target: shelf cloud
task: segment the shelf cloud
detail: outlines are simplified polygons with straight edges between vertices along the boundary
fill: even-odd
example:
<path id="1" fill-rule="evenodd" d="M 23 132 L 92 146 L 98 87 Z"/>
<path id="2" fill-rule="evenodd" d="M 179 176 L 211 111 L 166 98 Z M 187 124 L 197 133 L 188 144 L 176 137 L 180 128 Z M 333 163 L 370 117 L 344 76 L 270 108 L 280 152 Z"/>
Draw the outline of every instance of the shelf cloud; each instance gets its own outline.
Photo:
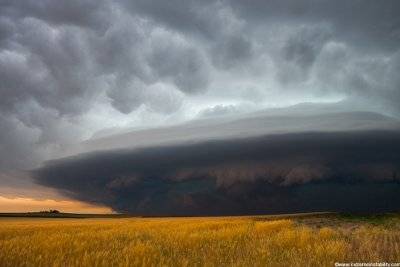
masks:
<path id="1" fill-rule="evenodd" d="M 180 215 L 241 214 L 326 210 L 341 211 L 389 211 L 398 209 L 397 203 L 400 186 L 400 128 L 390 130 L 369 130 L 296 132 L 237 138 L 218 138 L 213 140 L 178 143 L 127 149 L 111 149 L 81 154 L 49 162 L 41 168 L 34 171 L 34 175 L 39 184 L 57 188 L 66 195 L 81 200 L 109 206 L 117 211 L 140 215 Z"/>

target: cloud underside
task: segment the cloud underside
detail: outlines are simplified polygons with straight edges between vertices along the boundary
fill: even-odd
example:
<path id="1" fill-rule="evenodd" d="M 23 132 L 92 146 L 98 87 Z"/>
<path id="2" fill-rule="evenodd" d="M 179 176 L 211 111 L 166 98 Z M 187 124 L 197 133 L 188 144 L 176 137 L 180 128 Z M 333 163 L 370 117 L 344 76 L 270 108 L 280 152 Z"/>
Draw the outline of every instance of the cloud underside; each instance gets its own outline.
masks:
<path id="1" fill-rule="evenodd" d="M 120 150 L 97 152 L 52 161 L 33 173 L 39 184 L 56 188 L 68 196 L 80 200 L 108 206 L 117 211 L 141 215 L 192 215 L 269 213 L 305 211 L 378 211 L 398 210 L 400 198 L 400 131 L 353 131 L 351 132 L 323 133 L 319 132 L 272 135 L 261 137 L 201 142 L 183 145 L 163 146 L 131 150 Z"/>

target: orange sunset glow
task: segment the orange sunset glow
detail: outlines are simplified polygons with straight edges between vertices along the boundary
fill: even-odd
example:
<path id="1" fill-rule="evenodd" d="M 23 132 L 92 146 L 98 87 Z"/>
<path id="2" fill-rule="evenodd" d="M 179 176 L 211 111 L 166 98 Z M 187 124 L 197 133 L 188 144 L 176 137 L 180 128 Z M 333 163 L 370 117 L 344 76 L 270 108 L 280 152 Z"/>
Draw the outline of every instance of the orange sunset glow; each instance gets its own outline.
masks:
<path id="1" fill-rule="evenodd" d="M 77 213 L 88 213 L 103 214 L 112 213 L 112 210 L 110 208 L 88 204 L 83 202 L 70 200 L 62 200 L 46 199 L 42 200 L 29 198 L 17 197 L 13 198 L 0 196 L 0 212 L 36 212 L 46 210 L 54 209 L 58 210 L 62 212 Z"/>

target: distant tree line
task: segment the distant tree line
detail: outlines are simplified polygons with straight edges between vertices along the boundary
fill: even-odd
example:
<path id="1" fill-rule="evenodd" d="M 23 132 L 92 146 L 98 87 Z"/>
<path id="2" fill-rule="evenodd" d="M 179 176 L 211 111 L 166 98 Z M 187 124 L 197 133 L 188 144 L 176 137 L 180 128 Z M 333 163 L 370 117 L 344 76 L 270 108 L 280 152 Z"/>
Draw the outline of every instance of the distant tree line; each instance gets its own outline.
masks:
<path id="1" fill-rule="evenodd" d="M 59 213 L 61 212 L 55 209 L 54 210 L 52 209 L 44 211 L 40 211 L 40 213 Z"/>

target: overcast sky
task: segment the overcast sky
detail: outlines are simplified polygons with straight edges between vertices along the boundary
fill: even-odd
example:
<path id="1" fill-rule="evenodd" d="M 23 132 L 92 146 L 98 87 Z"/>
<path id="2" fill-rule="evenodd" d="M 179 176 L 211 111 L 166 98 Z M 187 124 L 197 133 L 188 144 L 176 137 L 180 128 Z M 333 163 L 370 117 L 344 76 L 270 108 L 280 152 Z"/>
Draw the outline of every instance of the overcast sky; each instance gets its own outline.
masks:
<path id="1" fill-rule="evenodd" d="M 103 157 L 104 150 L 143 148 L 168 145 L 179 146 L 191 141 L 204 142 L 203 147 L 211 140 L 220 140 L 222 145 L 234 138 L 254 138 L 271 134 L 297 134 L 307 132 L 398 131 L 400 114 L 400 1 L 390 1 L 258 0 L 244 1 L 236 0 L 206 1 L 104 0 L 0 0 L 0 197 L 44 198 L 86 201 L 120 211 L 136 211 L 129 206 L 137 189 L 111 193 L 111 197 L 125 199 L 114 202 L 85 198 L 68 183 L 74 180 L 49 182 L 48 160 L 58 159 L 56 166 L 64 166 L 63 156 L 76 156 L 74 163 L 79 168 L 87 157 L 77 154 L 102 150 L 99 157 Z M 385 171 L 397 172 L 399 164 L 398 158 L 383 151 Z M 108 174 L 111 182 L 118 175 L 133 175 L 131 170 Z M 206 168 L 209 180 L 210 165 L 231 165 L 218 160 L 200 168 Z M 32 179 L 31 171 L 40 168 L 46 176 Z M 367 157 L 364 161 L 378 164 L 374 158 Z M 246 160 L 252 161 L 257 153 L 251 154 Z M 164 153 L 171 156 L 174 150 L 167 149 Z M 191 164 L 175 168 L 195 168 Z M 150 197 L 144 193 L 139 202 Z M 325 152 L 330 160 L 334 152 Z M 337 168 L 336 160 L 335 164 L 324 168 Z M 365 135 L 373 141 L 374 134 Z M 105 188 L 93 188 L 99 193 Z M 337 140 L 348 139 L 340 135 Z M 263 172 L 257 176 L 269 176 Z"/>

